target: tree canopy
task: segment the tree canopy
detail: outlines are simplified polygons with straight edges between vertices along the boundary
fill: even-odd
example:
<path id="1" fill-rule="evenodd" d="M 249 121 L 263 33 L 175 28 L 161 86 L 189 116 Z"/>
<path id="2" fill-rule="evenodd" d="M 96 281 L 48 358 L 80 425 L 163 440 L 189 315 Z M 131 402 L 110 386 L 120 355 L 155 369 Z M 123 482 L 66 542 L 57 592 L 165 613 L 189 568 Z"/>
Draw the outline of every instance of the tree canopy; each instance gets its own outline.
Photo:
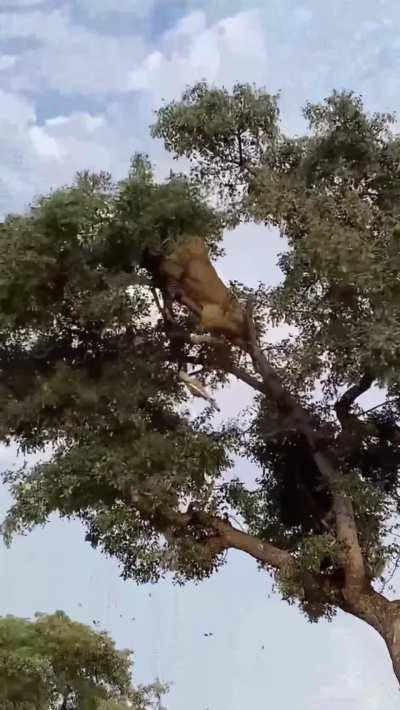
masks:
<path id="1" fill-rule="evenodd" d="M 332 616 L 338 607 L 370 623 L 385 638 L 396 672 L 400 676 L 400 648 L 392 635 L 399 608 L 377 590 L 397 558 L 400 377 L 399 238 L 400 142 L 389 114 L 368 114 L 360 97 L 343 91 L 303 110 L 309 128 L 302 137 L 285 136 L 279 125 L 279 98 L 247 85 L 236 85 L 231 92 L 199 83 L 159 110 L 153 132 L 173 155 L 190 159 L 190 175 L 174 174 L 158 185 L 146 156 L 134 156 L 127 179 L 115 184 L 109 174 L 80 173 L 74 183 L 36 200 L 24 215 L 9 215 L 0 227 L 0 435 L 4 443 L 16 441 L 23 452 L 52 450 L 48 461 L 4 474 L 15 500 L 2 527 L 6 539 L 46 522 L 52 512 L 83 520 L 88 542 L 119 558 L 124 576 L 145 583 L 171 572 L 178 581 L 204 578 L 224 564 L 226 551 L 233 547 L 251 555 L 263 569 L 271 571 L 284 598 L 298 603 L 311 620 Z M 172 325 L 153 266 L 181 239 L 201 237 L 213 257 L 221 253 L 223 231 L 250 219 L 280 232 L 284 241 L 279 263 L 284 278 L 278 287 L 231 284 L 246 313 L 248 332 L 242 343 L 198 332 L 195 312 L 175 302 Z M 243 416 L 217 425 L 211 405 L 198 417 L 190 416 L 189 395 L 178 373 L 181 367 L 200 370 L 199 378 L 211 391 L 235 379 L 246 383 L 255 397 Z M 250 459 L 258 473 L 252 486 L 230 472 L 235 454 Z M 380 389 L 383 405 L 365 413 L 355 401 L 374 385 Z M 276 344 L 268 341 L 268 328 L 285 322 L 296 332 Z M 240 517 L 241 528 L 232 523 L 232 514 Z"/>
<path id="2" fill-rule="evenodd" d="M 131 676 L 131 652 L 117 650 L 114 643 L 106 633 L 96 631 L 82 624 L 72 621 L 62 611 L 49 615 L 37 614 L 33 621 L 10 616 L 0 618 L 0 693 L 1 707 L 5 710 L 48 710 L 53 707 L 62 710 L 120 710 L 129 707 L 138 710 L 150 710 L 166 687 L 156 683 L 152 686 L 133 688 Z"/>

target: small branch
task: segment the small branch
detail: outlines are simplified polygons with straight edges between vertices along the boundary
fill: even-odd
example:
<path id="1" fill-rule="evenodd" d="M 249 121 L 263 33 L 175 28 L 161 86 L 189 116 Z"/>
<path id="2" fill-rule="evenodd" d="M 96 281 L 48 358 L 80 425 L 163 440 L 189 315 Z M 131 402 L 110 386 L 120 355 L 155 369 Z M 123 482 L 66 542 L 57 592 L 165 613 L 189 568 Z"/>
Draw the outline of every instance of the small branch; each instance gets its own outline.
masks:
<path id="1" fill-rule="evenodd" d="M 244 166 L 243 150 L 242 143 L 242 139 L 240 130 L 239 129 L 237 135 L 238 139 L 239 157 L 239 165 L 242 169 Z"/>
<path id="2" fill-rule="evenodd" d="M 159 300 L 157 292 L 155 288 L 151 288 L 151 292 L 152 294 L 157 307 L 157 308 L 162 316 L 165 316 L 165 312 Z"/>
<path id="3" fill-rule="evenodd" d="M 367 373 L 361 379 L 359 383 L 350 387 L 335 404 L 335 408 L 337 416 L 342 428 L 342 432 L 338 439 L 338 444 L 348 450 L 355 449 L 359 445 L 362 438 L 368 434 L 375 433 L 379 436 L 384 435 L 393 445 L 400 445 L 400 429 L 394 423 L 384 428 L 371 419 L 364 420 L 359 417 L 365 415 L 383 406 L 386 402 L 383 403 L 363 412 L 358 417 L 355 413 L 351 412 L 351 408 L 357 398 L 369 389 L 373 383 L 373 377 Z"/>
<path id="4" fill-rule="evenodd" d="M 256 170 L 251 166 L 250 166 L 248 161 L 244 157 L 243 144 L 242 139 L 242 135 L 240 130 L 238 130 L 237 133 L 238 142 L 239 158 L 237 162 L 239 168 L 243 171 L 247 170 L 254 178 L 256 175 Z"/>
<path id="5" fill-rule="evenodd" d="M 396 557 L 396 559 L 391 572 L 389 576 L 384 580 L 379 591 L 380 595 L 384 592 L 386 588 L 391 582 L 400 565 L 400 552 Z"/>
<path id="6" fill-rule="evenodd" d="M 367 410 L 363 410 L 360 414 L 365 415 L 387 405 L 398 402 L 398 397 L 394 397 L 379 404 L 372 407 Z"/>

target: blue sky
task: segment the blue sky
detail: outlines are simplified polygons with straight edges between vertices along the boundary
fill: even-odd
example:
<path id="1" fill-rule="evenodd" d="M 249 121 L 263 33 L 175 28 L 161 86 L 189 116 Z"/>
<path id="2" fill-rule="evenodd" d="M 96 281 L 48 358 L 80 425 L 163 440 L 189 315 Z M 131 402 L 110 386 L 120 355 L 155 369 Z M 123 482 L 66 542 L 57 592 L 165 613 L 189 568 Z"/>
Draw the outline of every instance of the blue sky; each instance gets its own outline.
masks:
<path id="1" fill-rule="evenodd" d="M 34 195 L 69 181 L 79 168 L 110 169 L 117 178 L 126 174 L 130 155 L 136 150 L 147 150 L 156 163 L 158 174 L 165 175 L 172 163 L 159 144 L 150 140 L 147 127 L 160 100 L 177 97 L 185 86 L 200 78 L 228 86 L 237 80 L 255 82 L 273 92 L 282 90 L 283 125 L 294 134 L 303 128 L 300 107 L 308 100 L 319 100 L 335 89 L 347 88 L 362 93 L 370 110 L 400 110 L 400 6 L 396 0 L 338 0 L 332 4 L 317 0 L 107 0 L 73 0 L 63 2 L 32 0 L 0 0 L 0 214 L 22 209 Z M 46 528 L 16 541 L 11 550 L 0 549 L 0 613 L 24 615 L 61 608 L 75 618 L 108 629 L 121 647 L 133 647 L 137 651 L 136 670 L 139 681 L 148 681 L 158 675 L 175 683 L 168 700 L 168 710 L 253 710 L 269 707 L 278 710 L 395 710 L 399 699 L 383 644 L 373 631 L 357 621 L 340 614 L 333 624 L 311 625 L 271 593 L 271 582 L 243 555 L 231 554 L 221 574 L 196 587 L 176 588 L 166 582 L 148 589 L 120 580 L 115 562 L 99 555 L 84 543 L 79 524 L 54 521 Z M 249 283 L 277 281 L 276 254 L 282 247 L 275 236 L 249 224 L 227 237 L 228 255 L 220 266 L 225 276 Z M 228 414 L 242 403 L 246 393 L 239 387 L 223 394 L 223 406 Z M 16 461 L 13 450 L 0 451 L 3 468 Z M 6 490 L 0 491 L 0 513 L 9 505 Z M 248 464 L 244 476 L 254 474 Z"/>

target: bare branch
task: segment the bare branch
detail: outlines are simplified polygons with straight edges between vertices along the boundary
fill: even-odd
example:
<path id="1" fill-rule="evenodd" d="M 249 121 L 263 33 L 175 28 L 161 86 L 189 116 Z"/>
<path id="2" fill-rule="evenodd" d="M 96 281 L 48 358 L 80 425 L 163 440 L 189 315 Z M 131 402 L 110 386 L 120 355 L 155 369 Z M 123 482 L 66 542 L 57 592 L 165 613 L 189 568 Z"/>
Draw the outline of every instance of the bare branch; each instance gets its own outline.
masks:
<path id="1" fill-rule="evenodd" d="M 253 303 L 249 303 L 247 313 L 249 340 L 248 348 L 247 349 L 251 358 L 255 369 L 262 377 L 262 386 L 256 388 L 277 403 L 281 415 L 291 419 L 297 430 L 304 435 L 309 445 L 312 452 L 317 451 L 323 441 L 323 437 L 315 430 L 308 413 L 292 396 L 284 387 L 280 377 L 268 361 L 258 342 L 256 330 L 252 316 Z"/>
<path id="2" fill-rule="evenodd" d="M 240 130 L 239 130 L 237 134 L 238 139 L 239 159 L 239 165 L 242 169 L 243 168 L 245 164 L 243 153 L 242 140 L 242 138 Z"/>

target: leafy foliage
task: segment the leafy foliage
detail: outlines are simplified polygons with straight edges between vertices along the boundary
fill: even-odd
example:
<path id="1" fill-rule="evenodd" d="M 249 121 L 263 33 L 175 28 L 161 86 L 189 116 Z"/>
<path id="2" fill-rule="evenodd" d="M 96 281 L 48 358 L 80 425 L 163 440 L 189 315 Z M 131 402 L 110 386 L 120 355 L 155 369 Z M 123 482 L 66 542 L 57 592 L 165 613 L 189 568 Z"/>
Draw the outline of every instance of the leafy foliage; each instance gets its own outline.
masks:
<path id="1" fill-rule="evenodd" d="M 116 650 L 113 641 L 104 633 L 97 632 L 84 625 L 72 621 L 62 611 L 51 615 L 37 614 L 34 621 L 9 616 L 0 619 L 0 693 L 1 707 L 5 710 L 16 708 L 23 710 L 49 710 L 49 708 L 90 709 L 122 708 L 131 707 L 137 710 L 151 710 L 153 700 L 166 688 L 157 685 L 134 689 L 131 682 L 131 667 L 130 652 Z"/>
<path id="2" fill-rule="evenodd" d="M 0 248 L 3 279 L 0 294 L 1 378 L 2 404 L 0 430 L 4 442 L 15 438 L 24 452 L 35 452 L 49 446 L 55 451 L 51 461 L 7 476 L 17 501 L 5 527 L 6 534 L 45 522 L 53 509 L 65 516 L 78 515 L 86 522 L 91 543 L 103 542 L 106 549 L 123 559 L 126 575 L 133 574 L 142 580 L 156 579 L 163 567 L 166 550 L 157 532 L 142 521 L 126 503 L 134 486 L 152 500 L 175 502 L 178 496 L 200 497 L 204 492 L 204 474 L 217 477 L 229 462 L 222 442 L 211 439 L 207 428 L 177 413 L 186 398 L 173 367 L 169 364 L 167 339 L 151 318 L 150 288 L 144 284 L 140 259 L 146 247 L 155 251 L 180 232 L 201 234 L 215 242 L 219 239 L 220 219 L 201 201 L 197 187 L 177 175 L 161 186 L 154 185 L 147 161 L 135 157 L 128 179 L 113 189 L 109 175 L 79 175 L 74 185 L 39 200 L 24 217 L 9 217 L 4 224 Z"/>

